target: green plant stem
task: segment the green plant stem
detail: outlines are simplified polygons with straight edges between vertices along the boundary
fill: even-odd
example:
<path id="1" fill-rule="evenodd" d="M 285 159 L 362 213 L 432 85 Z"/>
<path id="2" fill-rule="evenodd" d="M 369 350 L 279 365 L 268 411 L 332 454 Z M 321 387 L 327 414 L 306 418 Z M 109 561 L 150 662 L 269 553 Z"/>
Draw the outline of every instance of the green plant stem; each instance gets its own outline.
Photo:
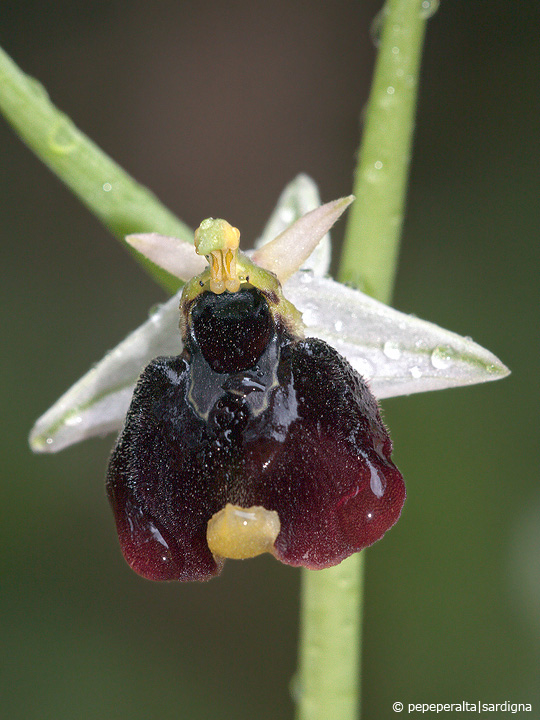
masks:
<path id="1" fill-rule="evenodd" d="M 360 149 L 353 191 L 357 198 L 349 213 L 339 278 L 386 303 L 390 302 L 396 272 L 411 152 L 420 65 L 427 11 L 422 9 L 422 0 L 388 0 L 383 11 L 381 40 L 367 110 L 362 144 Z"/>
<path id="2" fill-rule="evenodd" d="M 331 718 L 350 720 L 357 717 L 360 671 L 360 659 L 359 654 L 361 626 L 360 622 L 363 575 L 362 569 L 364 553 L 357 553 L 336 566 L 322 571 L 302 569 L 300 641 L 300 665 L 298 695 L 298 720 L 324 720 Z"/>
<path id="3" fill-rule="evenodd" d="M 41 84 L 20 70 L 6 53 L 0 48 L 0 108 L 17 133 L 44 163 L 66 184 L 115 236 L 124 241 L 124 236 L 131 233 L 156 232 L 175 236 L 192 242 L 193 232 L 158 201 L 154 194 L 134 180 L 73 124 L 71 120 L 54 106 Z M 176 291 L 180 285 L 179 280 L 160 269 L 125 245 L 159 284 L 171 293 Z"/>
<path id="4" fill-rule="evenodd" d="M 351 207 L 341 262 L 340 279 L 385 302 L 390 302 L 396 271 L 411 151 L 419 71 L 425 24 L 428 14 L 422 0 L 388 0 L 383 11 L 383 26 L 354 185 L 355 202 Z M 363 597 L 363 553 L 358 553 L 335 567 L 320 571 L 303 570 L 299 653 L 298 720 L 356 720 L 360 712 L 360 664 Z"/>

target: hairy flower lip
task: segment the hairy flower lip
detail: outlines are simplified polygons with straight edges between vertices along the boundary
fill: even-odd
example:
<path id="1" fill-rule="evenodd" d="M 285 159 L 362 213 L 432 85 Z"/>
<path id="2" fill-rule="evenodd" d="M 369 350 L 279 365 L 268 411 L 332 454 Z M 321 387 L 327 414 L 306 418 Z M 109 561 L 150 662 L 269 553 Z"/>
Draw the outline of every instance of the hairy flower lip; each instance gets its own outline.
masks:
<path id="1" fill-rule="evenodd" d="M 391 460 L 392 444 L 375 399 L 496 379 L 509 372 L 496 357 L 471 341 L 415 317 L 407 316 L 326 277 L 329 264 L 328 229 L 352 199 L 344 198 L 303 213 L 291 226 L 285 210 L 292 197 L 302 198 L 306 178 L 284 192 L 277 211 L 284 226 L 275 239 L 264 235 L 253 254 L 258 266 L 237 252 L 239 232 L 223 220 L 201 222 L 200 249 L 212 266 L 190 279 L 181 293 L 168 301 L 85 376 L 38 420 L 29 438 L 32 450 L 53 452 L 90 436 L 122 428 L 109 462 L 107 488 L 124 557 L 133 570 L 151 580 L 207 580 L 221 572 L 225 559 L 246 559 L 268 552 L 285 564 L 315 569 L 329 567 L 379 540 L 399 519 L 405 498 L 403 478 Z M 192 267 L 186 248 L 175 239 L 154 235 L 137 237 L 150 245 L 149 259 L 170 271 L 169 260 L 179 246 Z"/>
<path id="2" fill-rule="evenodd" d="M 223 558 L 245 559 L 268 551 L 284 564 L 319 569 L 332 566 L 380 539 L 397 522 L 406 496 L 402 476 L 391 460 L 392 445 L 376 401 L 366 383 L 334 348 L 317 339 L 292 336 L 280 322 L 274 321 L 269 335 L 258 313 L 237 315 L 235 297 L 219 294 L 215 302 L 216 310 L 201 327 L 186 311 L 185 349 L 178 357 L 158 357 L 148 364 L 139 380 L 123 428 L 110 457 L 106 488 L 113 508 L 122 551 L 132 569 L 151 580 L 206 581 L 220 572 Z M 227 315 L 235 327 L 241 316 L 241 334 L 233 330 L 234 342 L 241 341 L 245 331 L 257 333 L 265 345 L 256 365 L 245 365 L 241 353 L 225 374 L 211 364 L 219 355 L 221 343 L 206 345 L 206 338 L 224 338 L 223 323 Z M 206 306 L 208 292 L 202 292 L 196 301 Z M 192 400 L 189 389 L 197 385 L 197 398 Z M 264 299 L 264 279 L 261 288 L 252 289 Z"/>
<path id="3" fill-rule="evenodd" d="M 327 234 L 301 267 L 284 285 L 284 294 L 302 311 L 307 334 L 319 337 L 337 348 L 370 383 L 372 391 L 380 399 L 401 395 L 472 384 L 503 378 L 510 372 L 497 357 L 469 339 L 392 309 L 353 289 L 326 278 L 330 259 L 330 242 Z M 60 398 L 34 425 L 29 437 L 30 447 L 35 452 L 55 452 L 85 439 L 119 430 L 122 426 L 137 378 L 145 365 L 158 355 L 176 355 L 182 348 L 177 330 L 179 295 L 166 302 L 142 325 L 110 352 Z M 291 223 L 319 205 L 318 192 L 313 180 L 301 174 L 284 190 L 256 248 L 261 247 L 284 232 Z M 184 270 L 190 277 L 203 269 L 204 261 L 189 246 L 188 263 Z M 178 248 L 188 245 L 179 241 Z"/>

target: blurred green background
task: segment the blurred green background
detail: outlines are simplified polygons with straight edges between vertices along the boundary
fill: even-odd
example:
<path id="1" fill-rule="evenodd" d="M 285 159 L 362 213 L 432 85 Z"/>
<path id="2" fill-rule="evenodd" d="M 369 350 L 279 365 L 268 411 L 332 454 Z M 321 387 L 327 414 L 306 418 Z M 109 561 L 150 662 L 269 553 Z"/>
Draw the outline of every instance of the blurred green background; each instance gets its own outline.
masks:
<path id="1" fill-rule="evenodd" d="M 385 401 L 384 412 L 395 442 L 395 458 L 407 481 L 408 498 L 400 523 L 368 553 L 364 659 L 364 718 L 390 718 L 392 702 L 529 702 L 540 718 L 540 490 L 538 467 L 538 330 L 539 5 L 537 0 L 444 0 L 428 25 L 410 193 L 394 306 L 473 338 L 497 354 L 513 371 L 512 377 L 493 384 Z M 268 558 L 228 563 L 222 576 L 206 584 L 152 584 L 134 575 L 122 560 L 104 490 L 104 473 L 113 437 L 91 441 L 51 457 L 32 456 L 25 440 L 32 423 L 67 387 L 141 321 L 163 295 L 98 223 L 0 121 L 0 193 L 3 363 L 2 422 L 2 708 L 12 720 L 92 718 L 291 719 L 288 685 L 295 668 L 299 573 Z M 181 2 L 3 0 L 0 12 L 0 43 L 24 69 L 44 82 L 54 100 L 91 137 L 193 227 L 208 215 L 228 217 L 248 241 L 260 231 L 283 186 L 302 170 L 317 180 L 324 201 L 350 192 L 361 112 L 367 98 L 375 51 L 369 28 L 382 3 L 370 1 Z"/>

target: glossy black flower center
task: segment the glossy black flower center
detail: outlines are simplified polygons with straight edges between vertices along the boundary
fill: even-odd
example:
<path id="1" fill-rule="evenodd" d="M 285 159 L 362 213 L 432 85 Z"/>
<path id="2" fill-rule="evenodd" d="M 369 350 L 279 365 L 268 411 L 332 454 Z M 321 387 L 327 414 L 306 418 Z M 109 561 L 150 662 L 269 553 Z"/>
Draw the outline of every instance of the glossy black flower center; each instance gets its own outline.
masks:
<path id="1" fill-rule="evenodd" d="M 265 296 L 255 287 L 232 293 L 227 292 L 217 295 L 211 292 L 202 293 L 196 300 L 191 312 L 191 327 L 192 335 L 205 359 L 216 373 L 237 373 L 254 365 L 262 354 L 270 341 L 274 330 L 272 317 Z"/>

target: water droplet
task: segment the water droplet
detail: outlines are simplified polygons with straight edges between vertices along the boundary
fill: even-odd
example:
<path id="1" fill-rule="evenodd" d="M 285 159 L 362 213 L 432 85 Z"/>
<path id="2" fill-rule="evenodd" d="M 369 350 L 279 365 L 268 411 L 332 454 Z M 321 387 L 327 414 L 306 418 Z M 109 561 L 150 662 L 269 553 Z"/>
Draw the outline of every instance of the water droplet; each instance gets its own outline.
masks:
<path id="1" fill-rule="evenodd" d="M 112 189 L 112 184 L 108 182 L 105 182 L 102 187 L 103 191 L 108 192 L 110 192 Z"/>
<path id="2" fill-rule="evenodd" d="M 419 367 L 415 366 L 414 365 L 411 369 L 410 367 L 410 373 L 414 379 L 418 379 L 422 376 L 422 372 Z"/>
<path id="3" fill-rule="evenodd" d="M 370 380 L 375 374 L 373 366 L 369 361 L 364 358 L 356 358 L 350 360 L 351 364 L 356 371 L 364 378 Z"/>
<path id="4" fill-rule="evenodd" d="M 384 175 L 380 171 L 383 166 L 383 162 L 378 161 L 372 165 L 374 166 L 369 166 L 364 172 L 364 176 L 367 181 L 371 183 L 379 183 L 384 180 Z M 365 288 L 362 290 L 365 292 Z M 362 289 L 361 287 L 357 289 Z"/>
<path id="5" fill-rule="evenodd" d="M 392 53 L 395 55 L 399 54 L 399 51 L 400 53 L 399 47 L 395 46 L 392 49 Z"/>
<path id="6" fill-rule="evenodd" d="M 169 548 L 168 544 L 164 538 L 159 530 L 154 523 L 150 521 L 148 524 L 148 529 L 155 540 L 161 545 L 168 550 Z M 166 555 L 163 559 L 167 559 Z"/>
<path id="7" fill-rule="evenodd" d="M 339 320 L 337 320 L 336 322 L 335 320 L 334 326 L 336 331 L 339 332 L 343 329 L 343 322 Z"/>
<path id="8" fill-rule="evenodd" d="M 54 441 L 52 437 L 47 437 L 46 439 L 46 443 L 49 445 L 53 444 Z"/>
<path id="9" fill-rule="evenodd" d="M 401 356 L 401 350 L 396 342 L 392 341 L 388 341 L 384 343 L 383 350 L 384 354 L 390 359 L 394 360 L 398 360 Z"/>
<path id="10" fill-rule="evenodd" d="M 433 351 L 431 355 L 431 362 L 434 368 L 439 369 L 445 369 L 451 366 L 455 357 L 455 350 L 448 346 L 438 346 Z"/>
<path id="11" fill-rule="evenodd" d="M 65 116 L 61 116 L 49 133 L 48 140 L 50 149 L 59 154 L 69 154 L 77 147 L 78 141 L 71 121 Z"/>
<path id="12" fill-rule="evenodd" d="M 45 88 L 39 81 L 32 77 L 26 76 L 25 80 L 28 84 L 32 92 L 37 100 L 49 100 L 49 95 Z"/>
<path id="13" fill-rule="evenodd" d="M 300 309 L 302 313 L 304 322 L 307 327 L 314 326 L 318 324 L 318 320 L 319 314 L 317 306 L 311 303 L 308 303 Z"/>
<path id="14" fill-rule="evenodd" d="M 387 94 L 392 95 L 394 94 L 395 90 L 396 89 L 392 86 L 389 86 L 387 89 Z"/>
<path id="15" fill-rule="evenodd" d="M 148 318 L 154 322 L 158 322 L 159 320 L 158 314 L 163 304 L 161 303 L 154 303 L 150 308 L 148 312 Z"/>
<path id="16" fill-rule="evenodd" d="M 293 222 L 295 218 L 295 215 L 293 209 L 288 207 L 283 207 L 280 212 L 280 218 L 282 222 L 289 224 Z"/>
<path id="17" fill-rule="evenodd" d="M 81 423 L 83 418 L 79 415 L 72 415 L 67 417 L 66 416 L 65 422 L 66 426 L 75 426 Z"/>
<path id="18" fill-rule="evenodd" d="M 421 5 L 420 14 L 423 19 L 429 19 L 437 10 L 439 6 L 439 0 L 423 0 Z"/>
<path id="19" fill-rule="evenodd" d="M 385 3 L 382 10 L 376 14 L 371 24 L 370 33 L 373 44 L 378 47 L 380 43 L 385 20 L 388 13 Z"/>
<path id="20" fill-rule="evenodd" d="M 384 493 L 384 481 L 379 473 L 369 460 L 367 461 L 370 472 L 370 488 L 372 492 L 377 498 L 381 498 Z"/>

